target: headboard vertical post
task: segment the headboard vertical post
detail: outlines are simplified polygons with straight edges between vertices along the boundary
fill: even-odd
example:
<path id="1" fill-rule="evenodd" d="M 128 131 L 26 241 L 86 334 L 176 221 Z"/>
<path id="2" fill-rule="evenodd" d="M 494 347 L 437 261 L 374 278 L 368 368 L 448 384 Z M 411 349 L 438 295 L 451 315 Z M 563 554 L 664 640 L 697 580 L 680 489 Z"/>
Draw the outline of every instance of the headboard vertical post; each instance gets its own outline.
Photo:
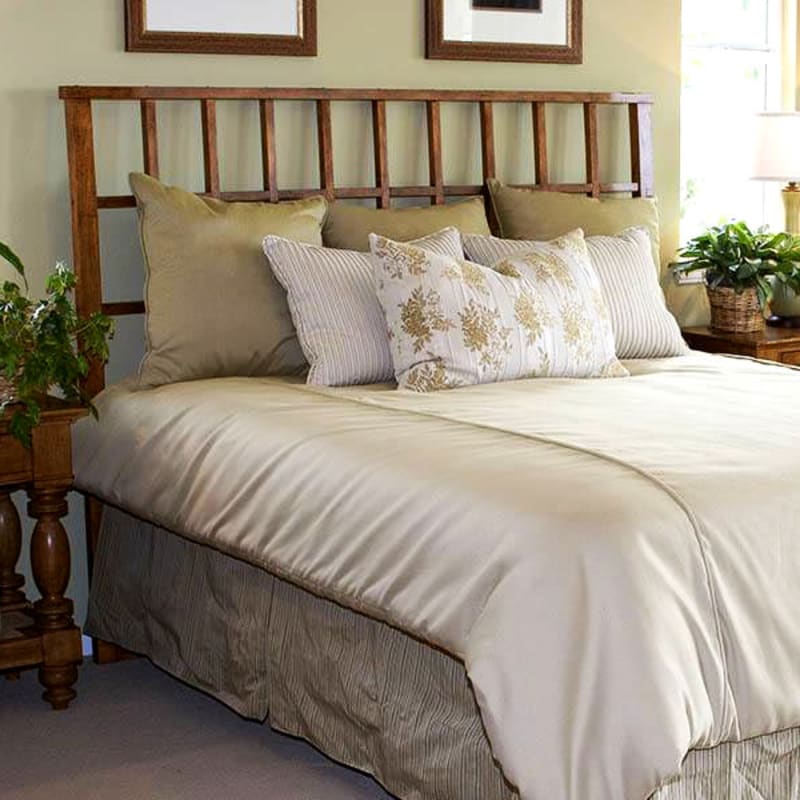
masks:
<path id="1" fill-rule="evenodd" d="M 277 160 L 275 136 L 275 121 L 274 100 L 270 99 L 259 100 L 261 135 L 263 186 L 268 193 L 270 202 L 277 202 L 279 198 L 277 179 Z"/>
<path id="2" fill-rule="evenodd" d="M 140 107 L 142 134 L 144 171 L 149 175 L 157 179 L 159 176 L 156 101 L 147 99 L 140 102 Z"/>
<path id="3" fill-rule="evenodd" d="M 328 201 L 334 200 L 335 196 L 332 131 L 331 102 L 327 99 L 319 99 L 317 103 L 317 118 L 320 183 L 323 194 Z"/>
<path id="4" fill-rule="evenodd" d="M 444 204 L 444 189 L 441 131 L 441 112 L 439 100 L 428 100 L 426 104 L 427 128 L 428 139 L 430 184 L 434 191 L 431 197 L 431 203 L 437 205 Z"/>
<path id="5" fill-rule="evenodd" d="M 80 315 L 86 316 L 102 310 L 102 291 L 98 209 L 91 100 L 86 99 L 68 99 L 65 104 L 71 213 L 71 225 L 74 268 L 77 280 L 75 295 L 76 308 Z M 103 389 L 105 382 L 102 363 L 93 358 L 90 364 L 85 386 L 90 395 L 94 395 Z"/>
<path id="6" fill-rule="evenodd" d="M 654 175 L 651 104 L 641 102 L 629 104 L 629 119 L 632 179 L 639 186 L 632 194 L 637 197 L 651 197 L 654 193 Z"/>
<path id="7" fill-rule="evenodd" d="M 372 115 L 374 150 L 375 168 L 375 180 L 376 186 L 380 191 L 377 201 L 377 208 L 390 208 L 390 187 L 388 157 L 386 104 L 385 100 L 372 100 Z"/>
<path id="8" fill-rule="evenodd" d="M 590 102 L 584 104 L 584 126 L 586 170 L 587 184 L 591 187 L 590 196 L 596 198 L 600 196 L 599 148 L 598 125 L 598 109 L 597 104 Z"/>
<path id="9" fill-rule="evenodd" d="M 201 116 L 203 143 L 205 191 L 213 196 L 218 196 L 220 192 L 219 165 L 217 143 L 217 130 L 216 101 L 212 99 L 202 99 L 201 104 Z"/>
<path id="10" fill-rule="evenodd" d="M 532 105 L 532 116 L 534 151 L 535 183 L 541 185 L 548 185 L 549 177 L 547 147 L 546 107 L 544 102 L 535 101 Z"/>

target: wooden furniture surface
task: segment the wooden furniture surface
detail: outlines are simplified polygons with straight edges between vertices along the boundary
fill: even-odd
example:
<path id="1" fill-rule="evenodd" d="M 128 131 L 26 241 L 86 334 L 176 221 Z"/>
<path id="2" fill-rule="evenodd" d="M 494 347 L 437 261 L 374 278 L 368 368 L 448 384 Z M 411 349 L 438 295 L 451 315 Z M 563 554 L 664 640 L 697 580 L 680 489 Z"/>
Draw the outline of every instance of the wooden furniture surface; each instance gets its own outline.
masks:
<path id="1" fill-rule="evenodd" d="M 793 329 L 767 326 L 760 332 L 739 334 L 718 332 L 707 326 L 684 328 L 682 333 L 689 346 L 695 349 L 711 353 L 742 355 L 792 365 L 800 365 L 800 329 Z"/>
<path id="2" fill-rule="evenodd" d="M 44 687 L 43 697 L 55 709 L 64 709 L 75 696 L 74 685 L 82 655 L 80 629 L 73 623 L 73 603 L 64 595 L 70 576 L 70 548 L 61 519 L 67 512 L 66 495 L 72 484 L 72 471 L 70 426 L 78 418 L 86 414 L 86 409 L 54 398 L 47 398 L 39 424 L 33 429 L 31 446 L 28 450 L 9 433 L 9 413 L 0 415 L 0 671 L 14 679 L 20 669 L 38 666 L 40 681 Z M 36 520 L 31 543 L 31 561 L 34 579 L 42 597 L 33 604 L 25 597 L 23 577 L 15 572 L 22 544 L 20 519 L 9 493 L 22 487 L 28 494 L 28 513 Z"/>
<path id="3" fill-rule="evenodd" d="M 174 100 L 200 105 L 205 194 L 230 201 L 275 202 L 322 194 L 329 199 L 369 199 L 379 208 L 389 208 L 393 198 L 417 198 L 437 206 L 454 197 L 487 196 L 485 180 L 496 177 L 495 108 L 500 104 L 528 105 L 531 113 L 534 174 L 529 182 L 512 185 L 545 191 L 559 191 L 598 197 L 602 194 L 629 194 L 640 198 L 654 195 L 652 124 L 652 95 L 624 92 L 479 90 L 279 88 L 131 86 L 61 86 L 58 94 L 65 104 L 74 267 L 78 280 L 75 297 L 78 313 L 86 316 L 98 311 L 114 316 L 144 313 L 144 302 L 138 298 L 111 302 L 104 300 L 100 242 L 100 211 L 135 207 L 133 195 L 99 195 L 97 190 L 95 146 L 104 144 L 96 139 L 93 122 L 93 102 L 138 103 L 144 172 L 159 178 L 158 105 Z M 250 101 L 258 106 L 263 190 L 240 191 L 223 188 L 220 182 L 216 104 L 227 101 Z M 281 189 L 275 110 L 278 102 L 308 102 L 315 106 L 320 186 Z M 372 185 L 342 186 L 335 181 L 332 104 L 349 102 L 369 103 L 372 140 L 375 176 Z M 400 185 L 391 181 L 387 104 L 422 104 L 426 109 L 428 184 Z M 470 104 L 478 109 L 482 183 L 466 185 L 448 183 L 443 171 L 445 141 L 442 136 L 441 108 L 444 103 Z M 551 178 L 547 108 L 567 105 L 582 108 L 586 180 L 575 183 L 556 182 Z M 611 182 L 604 180 L 599 143 L 599 110 L 607 105 L 626 108 L 629 134 L 630 173 L 627 179 Z M 94 497 L 86 497 L 86 516 L 90 571 L 100 526 L 103 505 Z M 102 364 L 92 359 L 86 387 L 92 395 L 100 391 L 105 383 Z M 115 660 L 124 654 L 118 648 L 95 641 L 95 660 Z M 133 157 L 125 172 L 142 168 Z"/>

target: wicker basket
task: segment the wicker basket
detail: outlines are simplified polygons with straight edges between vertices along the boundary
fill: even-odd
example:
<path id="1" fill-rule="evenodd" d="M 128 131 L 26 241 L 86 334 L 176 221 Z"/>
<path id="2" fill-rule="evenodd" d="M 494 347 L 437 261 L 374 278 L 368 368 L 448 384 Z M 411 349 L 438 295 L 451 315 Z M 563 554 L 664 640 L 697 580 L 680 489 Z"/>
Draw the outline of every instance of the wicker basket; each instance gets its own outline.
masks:
<path id="1" fill-rule="evenodd" d="M 748 289 L 739 294 L 734 289 L 725 287 L 719 288 L 706 287 L 711 311 L 711 326 L 714 330 L 731 333 L 749 333 L 759 331 L 763 329 L 765 322 L 757 293 L 754 288 Z"/>

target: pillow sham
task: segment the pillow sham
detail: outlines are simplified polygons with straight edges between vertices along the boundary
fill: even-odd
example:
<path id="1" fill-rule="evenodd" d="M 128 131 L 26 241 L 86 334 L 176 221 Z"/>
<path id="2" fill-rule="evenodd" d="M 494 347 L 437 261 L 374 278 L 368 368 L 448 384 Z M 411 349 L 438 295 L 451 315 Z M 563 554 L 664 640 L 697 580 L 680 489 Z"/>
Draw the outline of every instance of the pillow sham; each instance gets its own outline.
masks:
<path id="1" fill-rule="evenodd" d="M 660 266 L 660 236 L 658 206 L 655 198 L 591 198 L 582 195 L 512 188 L 490 179 L 487 184 L 502 238 L 510 239 L 549 240 L 580 227 L 586 236 L 603 235 L 616 235 L 631 227 L 644 227 L 651 238 L 654 263 Z"/>
<path id="2" fill-rule="evenodd" d="M 685 354 L 688 350 L 675 319 L 667 307 L 657 277 L 657 269 L 653 261 L 650 238 L 645 228 L 630 228 L 616 236 L 593 236 L 585 238 L 588 252 L 599 279 L 610 316 L 617 356 L 624 359 L 672 357 Z M 524 251 L 537 243 L 523 240 L 503 239 L 489 236 L 467 235 L 462 238 L 466 256 L 477 263 L 489 266 L 514 253 Z"/>
<path id="3" fill-rule="evenodd" d="M 456 227 L 462 232 L 490 234 L 483 199 L 479 197 L 451 204 L 418 208 L 377 209 L 351 205 L 343 202 L 335 202 L 330 206 L 323 230 L 323 242 L 328 247 L 369 252 L 369 233 L 376 233 L 398 241 L 407 241 L 428 235 L 447 227 Z"/>
<path id="4" fill-rule="evenodd" d="M 289 306 L 303 352 L 310 365 L 307 382 L 311 384 L 335 386 L 390 381 L 394 375 L 385 319 L 375 292 L 370 255 L 362 252 L 316 247 L 271 235 L 264 238 L 264 249 L 276 276 L 287 292 Z M 418 248 L 445 256 L 461 258 L 463 254 L 460 234 L 456 228 L 448 228 L 412 243 Z"/>
<path id="5" fill-rule="evenodd" d="M 599 283 L 590 261 L 581 230 L 550 242 L 537 244 L 523 252 L 512 254 L 491 269 L 462 259 L 441 256 L 376 235 L 370 237 L 378 296 L 387 320 L 396 378 L 401 388 L 425 391 L 528 377 L 615 377 L 629 374 L 615 356 L 613 335 Z"/>
<path id="6" fill-rule="evenodd" d="M 146 352 L 139 368 L 139 383 L 152 386 L 185 380 L 236 375 L 249 376 L 302 373 L 305 363 L 292 323 L 284 291 L 267 267 L 261 247 L 263 236 L 270 232 L 314 244 L 321 244 L 321 229 L 327 205 L 322 196 L 286 203 L 227 203 L 162 184 L 146 174 L 130 174 L 130 184 L 137 202 L 140 236 L 145 260 Z"/>

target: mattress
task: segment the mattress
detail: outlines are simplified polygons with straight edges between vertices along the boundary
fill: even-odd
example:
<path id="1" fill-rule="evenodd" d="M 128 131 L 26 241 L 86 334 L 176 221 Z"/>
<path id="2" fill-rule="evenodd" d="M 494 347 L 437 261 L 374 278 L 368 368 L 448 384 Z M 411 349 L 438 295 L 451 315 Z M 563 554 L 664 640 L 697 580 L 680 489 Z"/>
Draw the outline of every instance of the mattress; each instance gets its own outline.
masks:
<path id="1" fill-rule="evenodd" d="M 116 386 L 99 397 L 100 423 L 84 422 L 76 430 L 75 478 L 82 489 L 161 526 L 252 564 L 441 649 L 464 664 L 494 757 L 522 799 L 581 800 L 645 797 L 679 773 L 688 751 L 756 737 L 800 725 L 800 632 L 795 611 L 800 601 L 797 472 L 800 437 L 800 375 L 781 366 L 697 354 L 682 358 L 628 364 L 633 377 L 606 381 L 534 380 L 419 395 L 373 387 L 329 391 L 273 379 L 229 379 L 178 384 L 141 391 Z M 764 410 L 764 397 L 781 410 L 781 436 Z"/>
<path id="2" fill-rule="evenodd" d="M 318 597 L 252 566 L 109 507 L 105 508 L 86 631 L 145 655 L 170 673 L 218 699 L 246 717 L 269 722 L 273 728 L 307 740 L 338 761 L 374 775 L 392 793 L 405 800 L 513 800 L 518 797 L 493 758 L 462 663 L 386 625 Z M 800 800 L 800 732 L 799 728 L 689 753 L 678 775 L 652 794 L 652 800 Z"/>

